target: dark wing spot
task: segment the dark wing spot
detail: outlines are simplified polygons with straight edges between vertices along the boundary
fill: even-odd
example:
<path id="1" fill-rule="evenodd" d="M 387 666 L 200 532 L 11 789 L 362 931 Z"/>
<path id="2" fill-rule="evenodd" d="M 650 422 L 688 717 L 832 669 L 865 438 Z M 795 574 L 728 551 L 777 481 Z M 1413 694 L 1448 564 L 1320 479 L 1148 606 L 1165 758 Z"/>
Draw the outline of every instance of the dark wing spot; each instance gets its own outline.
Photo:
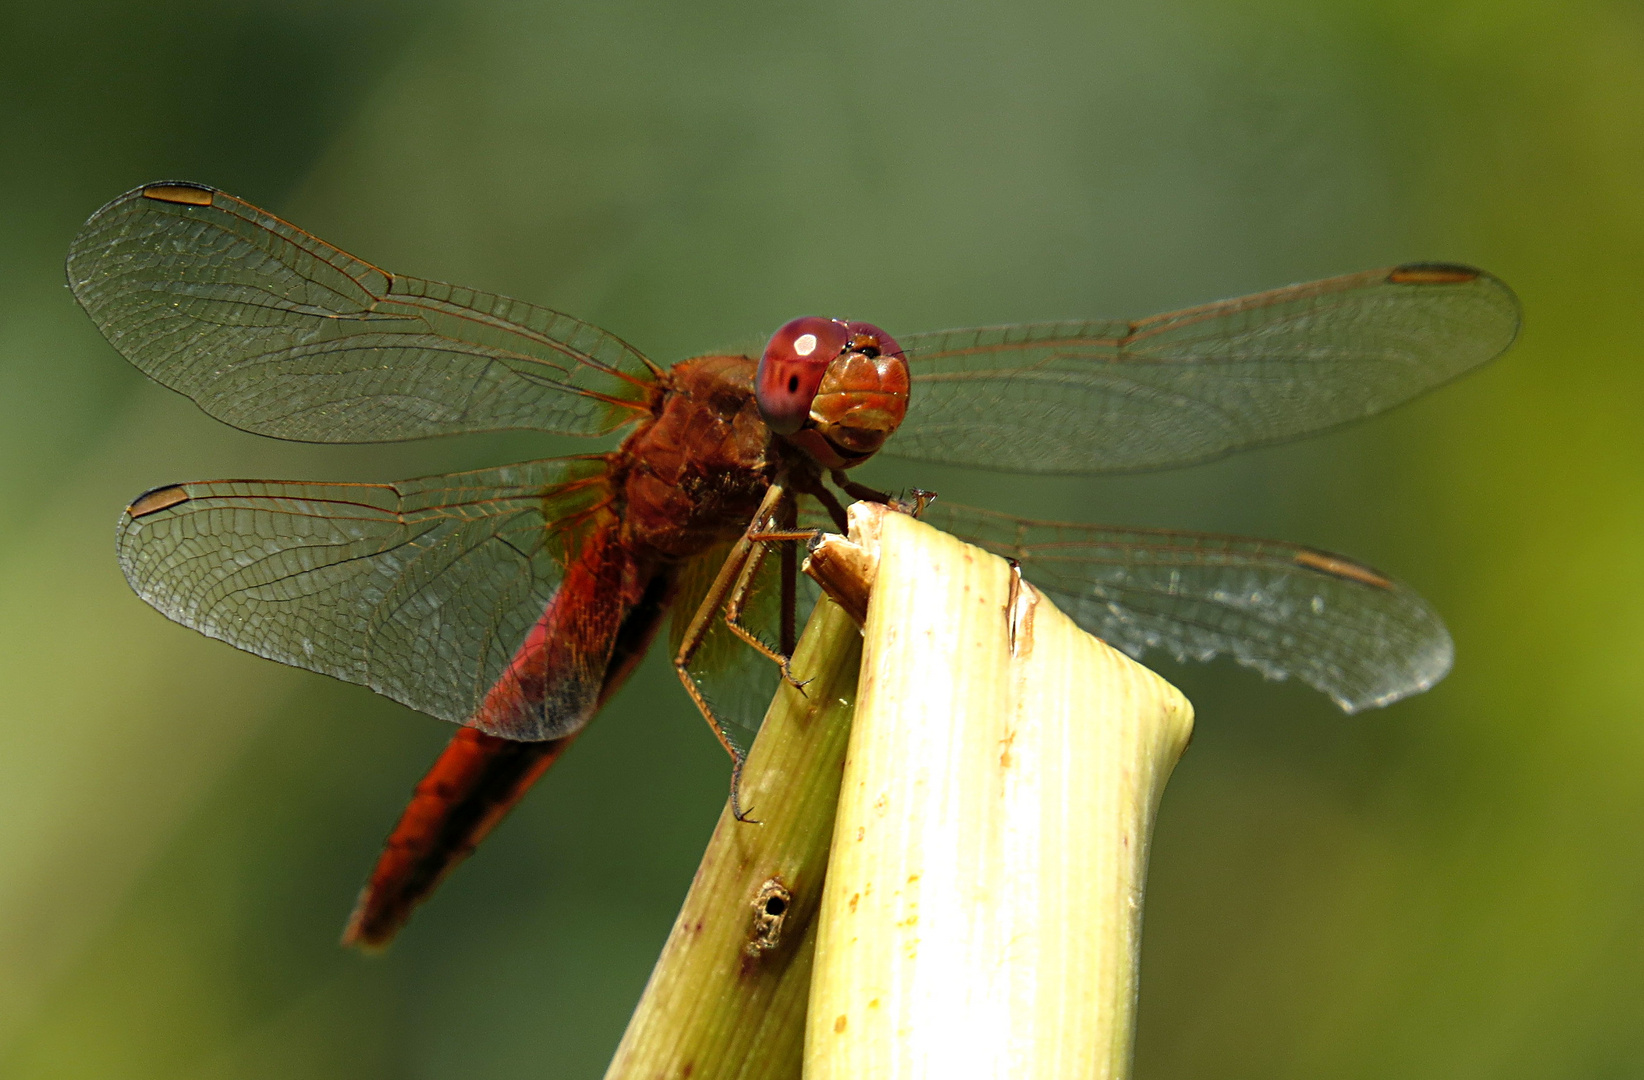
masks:
<path id="1" fill-rule="evenodd" d="M 1371 568 L 1341 557 L 1321 552 L 1302 550 L 1293 554 L 1293 561 L 1307 569 L 1383 589 L 1393 589 L 1392 581 Z"/>
<path id="2" fill-rule="evenodd" d="M 142 193 L 144 197 L 159 201 L 200 206 L 210 206 L 213 201 L 213 189 L 200 185 L 184 183 L 162 183 L 150 185 L 144 188 Z"/>
<path id="3" fill-rule="evenodd" d="M 1399 266 L 1390 272 L 1387 279 L 1390 284 L 1457 284 L 1469 282 L 1478 278 L 1482 272 L 1474 268 L 1456 264 L 1434 263 L 1418 263 Z"/>
<path id="4" fill-rule="evenodd" d="M 166 509 L 189 500 L 190 496 L 183 485 L 172 485 L 154 489 L 142 495 L 128 507 L 127 513 L 134 519 Z"/>

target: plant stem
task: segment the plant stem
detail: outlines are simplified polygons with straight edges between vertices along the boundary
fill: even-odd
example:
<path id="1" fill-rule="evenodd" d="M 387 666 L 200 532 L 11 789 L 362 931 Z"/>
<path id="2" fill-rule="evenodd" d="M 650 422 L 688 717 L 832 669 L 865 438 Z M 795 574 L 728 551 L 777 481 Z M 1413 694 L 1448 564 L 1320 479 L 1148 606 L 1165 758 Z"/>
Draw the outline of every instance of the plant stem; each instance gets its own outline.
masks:
<path id="1" fill-rule="evenodd" d="M 792 668 L 805 685 L 803 693 L 784 683 L 771 705 L 742 772 L 742 800 L 763 824 L 735 822 L 727 803 L 667 942 L 606 1075 L 606 1080 L 677 1078 L 760 1080 L 799 1077 L 817 911 L 832 831 L 841 767 L 853 711 L 860 654 L 859 626 L 825 595 L 818 603 L 796 648 Z"/>
<path id="2" fill-rule="evenodd" d="M 1192 707 L 1170 684 L 1082 631 L 1020 579 L 1010 564 L 898 513 L 882 513 L 863 534 L 879 538 L 866 622 L 859 701 L 849 747 L 819 927 L 805 1050 L 807 1080 L 1002 1077 L 1042 1079 L 1127 1077 L 1132 1047 L 1143 880 L 1154 813 L 1162 788 L 1191 733 Z"/>

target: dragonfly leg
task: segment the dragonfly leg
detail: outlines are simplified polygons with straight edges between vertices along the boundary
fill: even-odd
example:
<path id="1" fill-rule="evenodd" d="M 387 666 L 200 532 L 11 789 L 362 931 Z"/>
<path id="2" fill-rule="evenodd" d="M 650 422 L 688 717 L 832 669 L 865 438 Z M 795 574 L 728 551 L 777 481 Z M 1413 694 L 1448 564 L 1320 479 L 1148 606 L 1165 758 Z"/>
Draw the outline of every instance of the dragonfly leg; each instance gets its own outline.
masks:
<path id="1" fill-rule="evenodd" d="M 779 651 L 790 660 L 797 646 L 797 547 L 795 542 L 781 542 L 779 549 L 781 562 L 779 575 L 780 579 Z M 782 516 L 779 524 L 786 530 L 793 530 L 797 523 L 797 500 L 789 499 L 781 506 Z M 785 662 L 783 673 L 785 679 L 792 679 Z"/>
<path id="2" fill-rule="evenodd" d="M 822 483 L 818 482 L 803 489 L 805 493 L 810 495 L 821 504 L 840 533 L 848 533 L 849 523 L 845 510 L 836 497 Z"/>
<path id="3" fill-rule="evenodd" d="M 691 668 L 691 662 L 706 640 L 714 620 L 724 608 L 733 589 L 744 576 L 756 552 L 762 560 L 766 542 L 753 539 L 767 523 L 777 517 L 779 507 L 791 497 L 781 483 L 773 483 L 742 537 L 737 540 L 686 628 L 674 658 L 676 672 L 689 695 L 723 747 L 732 759 L 731 798 L 733 815 L 738 821 L 754 822 L 740 803 L 739 784 L 744 755 L 729 738 L 723 723 L 707 699 Z M 768 655 L 768 648 L 760 648 L 761 654 Z"/>
<path id="4" fill-rule="evenodd" d="M 927 506 L 934 502 L 938 496 L 936 492 L 919 488 L 908 489 L 906 498 L 893 501 L 892 506 L 916 518 L 920 517 Z"/>
<path id="5" fill-rule="evenodd" d="M 905 496 L 893 496 L 850 480 L 843 470 L 830 470 L 830 477 L 836 486 L 855 499 L 882 503 L 897 511 L 918 518 L 926 507 L 938 497 L 935 492 L 917 488 L 907 490 Z"/>
<path id="6" fill-rule="evenodd" d="M 689 696 L 732 761 L 730 792 L 733 816 L 740 822 L 757 823 L 740 804 L 740 778 L 745 756 L 729 737 L 722 722 L 707 699 L 689 667 L 695 654 L 705 640 L 712 618 L 717 612 L 717 605 L 710 606 L 706 599 L 695 615 L 674 658 L 676 672 Z M 709 593 L 710 600 L 717 591 L 723 598 L 722 582 L 746 560 L 749 548 L 741 540 L 733 549 Z"/>
<path id="7" fill-rule="evenodd" d="M 809 542 L 821 534 L 816 530 L 792 530 L 762 531 L 747 534 L 753 546 L 724 603 L 724 617 L 728 628 L 741 640 L 760 654 L 779 666 L 784 681 L 802 693 L 806 682 L 798 679 L 791 671 L 791 658 L 796 642 L 796 600 L 797 566 L 796 544 L 801 541 Z M 782 605 L 779 647 L 774 649 L 742 622 L 743 607 L 753 593 L 754 583 L 771 545 L 780 545 L 782 563 L 781 570 Z"/>
<path id="8" fill-rule="evenodd" d="M 728 737 L 722 724 L 689 670 L 688 661 L 676 655 L 675 667 L 683 685 L 718 740 L 732 760 L 732 771 L 730 781 L 730 795 L 733 817 L 740 822 L 754 824 L 762 823 L 751 816 L 751 808 L 743 808 L 740 801 L 740 780 L 745 756 Z"/>
<path id="9" fill-rule="evenodd" d="M 843 470 L 835 469 L 829 471 L 832 482 L 853 499 L 889 504 L 893 501 L 891 495 L 852 481 Z"/>

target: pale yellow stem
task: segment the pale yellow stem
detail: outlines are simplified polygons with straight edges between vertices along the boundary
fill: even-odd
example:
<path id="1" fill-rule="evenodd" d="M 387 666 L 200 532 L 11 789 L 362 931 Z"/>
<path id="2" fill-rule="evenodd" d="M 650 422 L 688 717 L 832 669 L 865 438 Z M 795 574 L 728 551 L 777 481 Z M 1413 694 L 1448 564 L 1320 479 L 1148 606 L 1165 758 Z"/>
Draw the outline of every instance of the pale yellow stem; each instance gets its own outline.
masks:
<path id="1" fill-rule="evenodd" d="M 1009 563 L 900 514 L 853 509 L 853 538 L 878 547 L 864 639 L 861 680 L 820 917 L 805 1050 L 808 1080 L 1005 1077 L 1039 1080 L 1127 1077 L 1132 1043 L 1143 881 L 1153 817 L 1163 785 L 1191 734 L 1192 708 L 1170 684 L 1081 630 L 1018 578 Z"/>

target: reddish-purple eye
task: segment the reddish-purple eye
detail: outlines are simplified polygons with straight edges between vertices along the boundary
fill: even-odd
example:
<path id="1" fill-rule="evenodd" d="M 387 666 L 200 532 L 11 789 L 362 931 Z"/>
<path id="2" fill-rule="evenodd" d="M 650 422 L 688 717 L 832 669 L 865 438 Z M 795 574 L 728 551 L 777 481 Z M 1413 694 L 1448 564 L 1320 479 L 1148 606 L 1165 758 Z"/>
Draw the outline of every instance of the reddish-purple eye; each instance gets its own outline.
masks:
<path id="1" fill-rule="evenodd" d="M 761 358 L 755 379 L 756 400 L 762 417 L 773 432 L 786 435 L 798 431 L 808 419 L 812 402 L 828 365 L 845 350 L 853 335 L 874 333 L 869 325 L 819 317 L 802 317 L 786 323 L 772 336 Z"/>

